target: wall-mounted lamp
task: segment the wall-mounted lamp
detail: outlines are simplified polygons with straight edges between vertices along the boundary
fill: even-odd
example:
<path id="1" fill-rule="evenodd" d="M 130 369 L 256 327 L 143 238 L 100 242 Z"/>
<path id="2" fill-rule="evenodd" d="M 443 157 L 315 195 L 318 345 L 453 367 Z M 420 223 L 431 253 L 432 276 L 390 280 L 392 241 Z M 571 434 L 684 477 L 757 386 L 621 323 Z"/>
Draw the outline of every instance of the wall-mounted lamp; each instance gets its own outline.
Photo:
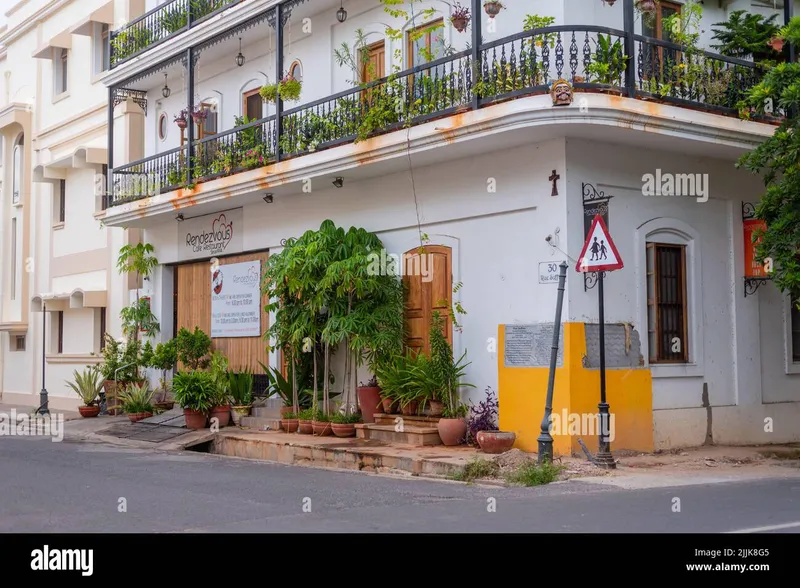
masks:
<path id="1" fill-rule="evenodd" d="M 340 9 L 337 10 L 336 14 L 337 20 L 341 23 L 345 22 L 347 18 L 347 12 L 343 7 L 343 0 L 340 3 Z"/>
<path id="2" fill-rule="evenodd" d="M 268 203 L 268 204 L 273 202 L 273 194 L 271 193 L 267 193 L 263 198 L 264 202 Z"/>
<path id="3" fill-rule="evenodd" d="M 342 177 L 336 177 L 334 181 L 332 182 L 335 187 L 340 188 L 343 186 L 344 181 Z"/>
<path id="4" fill-rule="evenodd" d="M 235 59 L 236 59 L 236 63 L 239 67 L 243 66 L 245 62 L 245 58 L 243 54 L 242 55 L 241 44 L 241 36 L 239 39 L 239 52 Z"/>
<path id="5" fill-rule="evenodd" d="M 181 213 L 177 215 L 176 218 L 177 221 L 180 222 L 184 221 L 184 215 Z"/>
<path id="6" fill-rule="evenodd" d="M 171 94 L 171 90 L 168 85 L 168 74 L 166 73 L 164 74 L 165 78 L 165 84 L 162 90 L 162 95 L 164 98 L 168 98 Z"/>

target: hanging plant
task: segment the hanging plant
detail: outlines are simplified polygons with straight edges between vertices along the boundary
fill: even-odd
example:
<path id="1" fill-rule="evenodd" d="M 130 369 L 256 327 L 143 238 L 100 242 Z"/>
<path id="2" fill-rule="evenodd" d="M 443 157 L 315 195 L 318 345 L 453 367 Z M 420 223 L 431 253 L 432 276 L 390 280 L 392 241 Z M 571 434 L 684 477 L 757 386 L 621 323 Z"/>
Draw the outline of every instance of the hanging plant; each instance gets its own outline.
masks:
<path id="1" fill-rule="evenodd" d="M 505 8 L 504 4 L 498 0 L 484 0 L 484 9 L 487 14 L 490 18 L 494 18 L 501 10 Z"/>
<path id="2" fill-rule="evenodd" d="M 462 6 L 460 3 L 456 2 L 453 7 L 452 13 L 450 17 L 451 22 L 458 32 L 464 32 L 466 29 L 471 19 L 471 14 L 469 8 Z"/>
<path id="3" fill-rule="evenodd" d="M 261 87 L 259 94 L 265 102 L 274 103 L 279 92 L 282 101 L 295 101 L 299 99 L 302 88 L 302 83 L 289 74 L 282 78 L 278 84 L 269 84 Z"/>
<path id="4" fill-rule="evenodd" d="M 192 111 L 191 115 L 195 123 L 199 125 L 203 123 L 208 116 L 209 112 L 206 108 L 198 107 Z"/>
<path id="5" fill-rule="evenodd" d="M 174 121 L 180 129 L 185 129 L 187 125 L 187 119 L 188 113 L 187 109 L 184 109 L 174 116 Z"/>
<path id="6" fill-rule="evenodd" d="M 661 0 L 635 0 L 634 3 L 635 8 L 642 16 L 643 21 L 651 27 L 655 22 L 657 11 Z"/>
<path id="7" fill-rule="evenodd" d="M 265 85 L 260 88 L 259 93 L 263 100 L 266 102 L 274 103 L 276 99 L 277 95 L 277 84 L 268 84 L 270 85 Z"/>

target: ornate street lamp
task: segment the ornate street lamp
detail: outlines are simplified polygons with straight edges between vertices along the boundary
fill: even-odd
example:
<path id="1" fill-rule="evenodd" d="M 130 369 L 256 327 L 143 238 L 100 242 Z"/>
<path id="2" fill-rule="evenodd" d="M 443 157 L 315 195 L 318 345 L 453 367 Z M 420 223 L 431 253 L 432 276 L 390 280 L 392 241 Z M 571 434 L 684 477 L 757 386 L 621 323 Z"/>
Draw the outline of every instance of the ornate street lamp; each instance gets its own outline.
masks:
<path id="1" fill-rule="evenodd" d="M 171 94 L 171 90 L 168 85 L 168 74 L 166 73 L 164 74 L 165 78 L 165 84 L 162 90 L 162 95 L 164 98 L 168 98 Z"/>
<path id="2" fill-rule="evenodd" d="M 337 15 L 337 20 L 341 23 L 345 22 L 345 21 L 347 17 L 347 12 L 343 7 L 343 0 L 341 0 L 340 5 L 340 9 L 337 10 L 336 17 Z"/>
<path id="3" fill-rule="evenodd" d="M 241 38 L 239 38 L 239 52 L 235 59 L 236 59 L 236 65 L 240 67 L 244 65 L 245 61 L 245 57 L 242 53 L 241 48 Z"/>

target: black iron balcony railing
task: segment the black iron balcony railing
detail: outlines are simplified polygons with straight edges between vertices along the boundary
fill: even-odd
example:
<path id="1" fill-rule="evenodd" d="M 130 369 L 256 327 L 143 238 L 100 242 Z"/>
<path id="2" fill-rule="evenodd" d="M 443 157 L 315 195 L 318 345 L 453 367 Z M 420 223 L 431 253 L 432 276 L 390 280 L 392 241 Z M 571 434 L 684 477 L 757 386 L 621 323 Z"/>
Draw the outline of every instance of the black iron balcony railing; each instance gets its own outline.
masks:
<path id="1" fill-rule="evenodd" d="M 624 31 L 592 26 L 558 26 L 518 33 L 480 46 L 477 51 L 462 51 L 355 88 L 281 112 L 281 124 L 272 116 L 240 125 L 228 131 L 192 143 L 190 147 L 169 151 L 114 169 L 109 206 L 113 206 L 258 167 L 282 160 L 364 139 L 434 119 L 520 97 L 549 92 L 555 80 L 568 79 L 577 92 L 599 92 L 665 102 L 730 115 L 738 115 L 737 104 L 760 78 L 760 71 L 753 63 L 700 51 L 687 52 L 680 46 L 646 37 L 627 38 Z M 625 46 L 635 48 L 635 55 L 627 56 Z"/>
<path id="2" fill-rule="evenodd" d="M 110 65 L 112 69 L 168 39 L 200 23 L 242 0 L 172 0 L 156 7 L 117 30 L 111 32 L 109 36 L 110 50 Z"/>

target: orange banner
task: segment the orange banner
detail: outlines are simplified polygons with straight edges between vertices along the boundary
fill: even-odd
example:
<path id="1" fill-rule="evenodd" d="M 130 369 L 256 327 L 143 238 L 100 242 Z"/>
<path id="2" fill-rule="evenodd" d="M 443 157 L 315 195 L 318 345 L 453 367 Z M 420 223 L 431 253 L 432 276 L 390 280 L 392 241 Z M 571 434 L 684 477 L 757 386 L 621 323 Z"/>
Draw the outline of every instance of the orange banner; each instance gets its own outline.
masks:
<path id="1" fill-rule="evenodd" d="M 747 278 L 768 277 L 766 270 L 765 272 L 764 264 L 758 261 L 756 257 L 756 248 L 760 239 L 755 243 L 753 243 L 753 236 L 757 229 L 766 229 L 765 221 L 757 219 L 743 220 L 744 256 L 744 276 Z"/>

